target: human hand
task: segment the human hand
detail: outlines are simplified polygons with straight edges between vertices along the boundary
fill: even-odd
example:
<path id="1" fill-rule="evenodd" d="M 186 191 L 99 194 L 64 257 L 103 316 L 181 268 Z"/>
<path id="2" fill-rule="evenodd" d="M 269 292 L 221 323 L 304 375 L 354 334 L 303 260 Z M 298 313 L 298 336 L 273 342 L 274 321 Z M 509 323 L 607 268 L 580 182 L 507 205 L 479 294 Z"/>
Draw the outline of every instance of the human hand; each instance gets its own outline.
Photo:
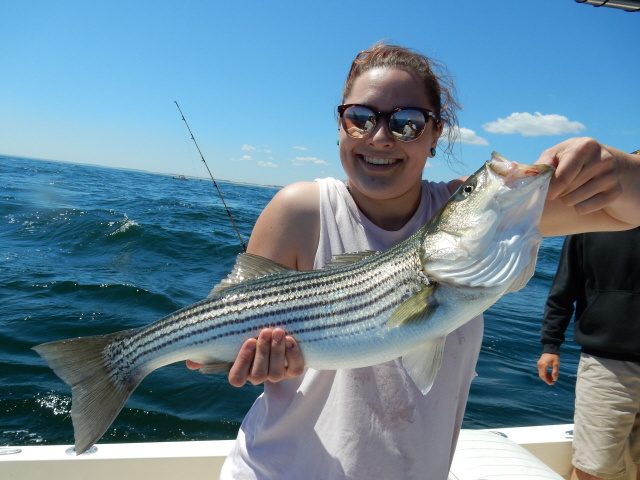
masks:
<path id="1" fill-rule="evenodd" d="M 572 138 L 546 150 L 535 163 L 548 164 L 554 166 L 556 170 L 550 184 L 547 199 L 552 200 L 558 198 L 566 205 L 572 207 L 580 214 L 587 214 L 601 209 L 616 200 L 623 192 L 620 170 L 620 160 L 616 157 L 617 151 L 605 146 L 590 138 Z"/>
<path id="2" fill-rule="evenodd" d="M 257 339 L 253 338 L 246 340 L 242 346 L 228 375 L 229 383 L 234 386 L 241 387 L 248 381 L 255 385 L 266 381 L 277 382 L 285 378 L 295 378 L 304 372 L 304 360 L 301 351 L 294 338 L 286 335 L 283 329 L 279 328 L 272 329 L 266 328 L 261 331 Z M 187 368 L 194 369 L 201 368 L 201 364 L 187 360 L 186 364 Z"/>
<path id="3" fill-rule="evenodd" d="M 539 377 L 549 385 L 553 385 L 557 380 L 559 375 L 560 355 L 549 353 L 543 353 L 537 363 Z"/>

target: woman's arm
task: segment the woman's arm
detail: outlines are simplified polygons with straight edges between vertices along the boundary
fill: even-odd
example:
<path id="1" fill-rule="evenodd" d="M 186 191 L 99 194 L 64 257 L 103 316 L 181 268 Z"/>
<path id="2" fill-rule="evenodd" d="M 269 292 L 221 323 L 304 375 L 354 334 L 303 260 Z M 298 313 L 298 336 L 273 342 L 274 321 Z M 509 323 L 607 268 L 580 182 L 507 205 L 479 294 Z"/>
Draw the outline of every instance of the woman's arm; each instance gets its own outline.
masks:
<path id="1" fill-rule="evenodd" d="M 541 222 L 541 230 L 544 236 L 553 236 L 592 231 L 625 230 L 640 224 L 640 156 L 626 153 L 614 148 L 603 145 L 590 138 L 574 138 L 565 141 L 543 152 L 537 162 L 553 165 L 556 169 L 551 182 Z"/>
<path id="2" fill-rule="evenodd" d="M 301 182 L 286 187 L 278 192 L 265 208 L 258 219 L 251 235 L 247 252 L 265 257 L 286 266 L 300 270 L 312 270 L 319 239 L 320 226 L 319 203 L 319 185 L 314 182 Z M 269 329 L 262 329 L 258 337 L 246 340 L 241 348 L 228 376 L 231 385 L 241 387 L 248 381 L 256 385 L 265 381 L 277 382 L 285 378 L 293 378 L 300 375 L 304 369 L 304 360 L 301 351 L 293 337 L 288 336 L 282 328 Z M 187 368 L 196 369 L 201 365 L 187 360 Z"/>

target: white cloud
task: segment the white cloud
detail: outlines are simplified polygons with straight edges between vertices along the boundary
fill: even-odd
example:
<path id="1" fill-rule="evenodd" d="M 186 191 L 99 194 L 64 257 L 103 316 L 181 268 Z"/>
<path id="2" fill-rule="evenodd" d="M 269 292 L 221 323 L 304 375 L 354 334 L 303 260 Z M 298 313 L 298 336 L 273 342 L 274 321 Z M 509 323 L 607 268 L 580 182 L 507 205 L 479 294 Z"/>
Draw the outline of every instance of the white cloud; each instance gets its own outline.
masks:
<path id="1" fill-rule="evenodd" d="M 295 157 L 297 158 L 291 160 L 292 164 L 296 166 L 301 166 L 307 163 L 312 163 L 318 165 L 329 165 L 331 164 L 323 160 L 316 157 Z"/>
<path id="2" fill-rule="evenodd" d="M 307 151 L 308 149 L 308 148 L 300 146 L 294 146 L 291 148 L 298 150 Z"/>
<path id="3" fill-rule="evenodd" d="M 455 140 L 463 144 L 474 145 L 489 145 L 489 142 L 485 139 L 477 135 L 475 131 L 467 128 L 461 127 L 456 127 L 456 131 Z M 445 127 L 441 139 L 446 141 L 448 137 L 448 127 Z"/>
<path id="4" fill-rule="evenodd" d="M 273 152 L 269 149 L 269 145 L 264 145 L 262 146 L 266 148 L 260 148 L 252 146 L 253 145 L 244 144 L 241 148 L 242 151 L 256 152 L 259 153 L 271 154 Z"/>
<path id="5" fill-rule="evenodd" d="M 500 118 L 496 121 L 486 123 L 482 126 L 484 130 L 490 133 L 503 134 L 509 134 L 518 133 L 526 137 L 531 137 L 545 135 L 559 135 L 571 133 L 575 134 L 585 129 L 584 125 L 576 121 L 569 121 L 567 117 L 554 114 L 543 115 L 538 112 L 531 114 L 526 112 L 520 113 L 515 112 L 504 119 Z"/>
<path id="6" fill-rule="evenodd" d="M 271 162 L 259 161 L 257 163 L 259 166 L 271 168 L 278 168 L 278 165 L 275 164 Z"/>
<path id="7" fill-rule="evenodd" d="M 229 160 L 234 161 L 250 161 L 254 159 L 249 155 L 243 155 L 242 157 L 238 158 L 232 158 Z"/>

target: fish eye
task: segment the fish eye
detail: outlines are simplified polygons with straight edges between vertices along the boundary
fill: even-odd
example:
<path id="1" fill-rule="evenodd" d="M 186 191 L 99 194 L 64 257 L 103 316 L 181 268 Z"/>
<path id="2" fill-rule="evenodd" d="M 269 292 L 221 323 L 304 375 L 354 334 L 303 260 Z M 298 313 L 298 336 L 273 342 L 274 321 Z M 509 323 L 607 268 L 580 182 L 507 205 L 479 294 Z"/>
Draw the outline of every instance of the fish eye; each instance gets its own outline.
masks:
<path id="1" fill-rule="evenodd" d="M 477 179 L 473 178 L 469 178 L 466 182 L 461 185 L 455 195 L 456 201 L 463 201 L 467 199 L 475 190 L 477 186 Z"/>

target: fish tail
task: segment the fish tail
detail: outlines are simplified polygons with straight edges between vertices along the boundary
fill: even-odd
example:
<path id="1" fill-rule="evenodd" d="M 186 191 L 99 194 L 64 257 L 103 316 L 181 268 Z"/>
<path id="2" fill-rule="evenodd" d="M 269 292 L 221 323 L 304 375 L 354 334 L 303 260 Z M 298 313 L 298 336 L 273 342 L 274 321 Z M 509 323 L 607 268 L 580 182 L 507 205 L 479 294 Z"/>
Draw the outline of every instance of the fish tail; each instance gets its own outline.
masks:
<path id="1" fill-rule="evenodd" d="M 87 450 L 102 437 L 122 408 L 131 394 L 148 372 L 143 372 L 139 369 L 121 369 L 105 355 L 105 348 L 122 338 L 122 332 L 107 335 L 84 337 L 58 341 L 38 345 L 33 348 L 46 362 L 60 378 L 72 388 L 72 403 L 71 414 L 74 431 L 76 454 L 81 454 Z"/>

